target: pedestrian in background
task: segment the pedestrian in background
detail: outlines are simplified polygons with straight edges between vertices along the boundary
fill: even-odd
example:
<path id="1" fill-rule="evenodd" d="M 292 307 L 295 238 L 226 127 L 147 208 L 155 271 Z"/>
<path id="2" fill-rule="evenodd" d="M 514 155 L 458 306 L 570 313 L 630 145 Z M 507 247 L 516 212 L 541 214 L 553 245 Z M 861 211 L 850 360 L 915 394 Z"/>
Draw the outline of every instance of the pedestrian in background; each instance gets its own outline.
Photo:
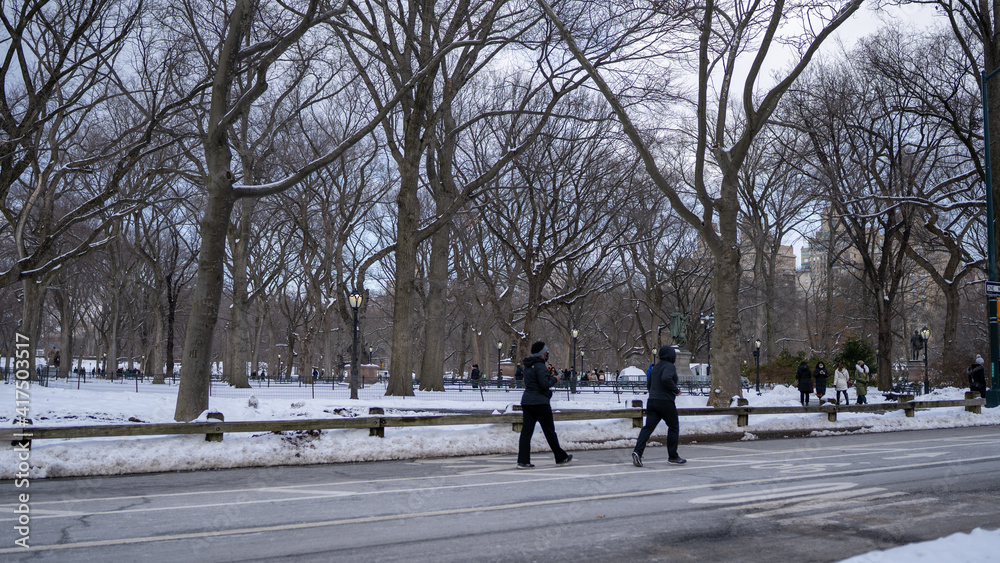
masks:
<path id="1" fill-rule="evenodd" d="M 823 404 L 823 398 L 825 394 L 828 374 L 824 362 L 819 361 L 814 371 L 813 376 L 815 380 L 815 393 L 818 398 L 820 406 Z"/>
<path id="2" fill-rule="evenodd" d="M 795 378 L 797 387 L 800 392 L 800 401 L 803 406 L 808 406 L 811 393 L 812 393 L 812 376 L 808 364 L 803 360 L 798 366 Z"/>
<path id="3" fill-rule="evenodd" d="M 836 404 L 839 405 L 841 393 L 843 393 L 845 405 L 849 405 L 849 400 L 847 391 L 849 382 L 849 373 L 843 365 L 843 362 L 840 362 L 834 375 L 834 384 L 836 392 Z"/>
<path id="4" fill-rule="evenodd" d="M 478 364 L 473 364 L 473 368 L 470 373 L 471 384 L 473 388 L 478 388 L 479 384 L 479 381 L 481 377 L 481 372 L 479 368 Z"/>
<path id="5" fill-rule="evenodd" d="M 531 348 L 531 356 L 523 360 L 524 370 L 524 392 L 521 399 L 522 413 L 522 427 L 519 442 L 517 469 L 529 469 L 535 467 L 530 461 L 530 444 L 536 422 L 540 424 L 544 435 L 554 455 L 557 465 L 565 465 L 573 459 L 572 455 L 565 452 L 560 446 L 554 427 L 554 422 L 550 402 L 553 388 L 559 380 L 550 373 L 546 365 L 549 354 L 544 342 L 534 342 Z"/>
<path id="6" fill-rule="evenodd" d="M 866 395 L 868 386 L 871 382 L 871 378 L 867 370 L 855 372 L 854 387 L 857 394 L 856 404 L 867 404 L 867 400 Z"/>
<path id="7" fill-rule="evenodd" d="M 985 377 L 984 360 L 981 355 L 977 354 L 974 363 L 967 369 L 967 373 L 969 380 L 970 391 L 979 393 L 980 397 L 985 397 L 986 387 Z"/>
<path id="8" fill-rule="evenodd" d="M 679 439 L 679 420 L 675 399 L 681 392 L 677 384 L 678 380 L 675 364 L 676 352 L 672 346 L 662 346 L 659 351 L 659 362 L 654 365 L 647 380 L 648 395 L 645 424 L 639 434 L 632 456 L 633 464 L 637 467 L 643 467 L 642 457 L 649 437 L 662 419 L 668 426 L 667 438 L 668 462 L 676 464 L 683 464 L 687 461 L 679 456 L 677 450 Z"/>

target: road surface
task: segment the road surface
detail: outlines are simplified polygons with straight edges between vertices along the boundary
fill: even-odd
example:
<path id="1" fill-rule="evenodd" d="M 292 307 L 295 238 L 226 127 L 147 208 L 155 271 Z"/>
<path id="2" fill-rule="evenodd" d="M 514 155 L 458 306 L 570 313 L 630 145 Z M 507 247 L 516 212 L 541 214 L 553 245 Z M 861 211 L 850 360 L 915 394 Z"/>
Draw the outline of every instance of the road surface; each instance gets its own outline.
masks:
<path id="1" fill-rule="evenodd" d="M 424 561 L 834 561 L 858 554 L 979 528 L 1000 529 L 1000 427 L 971 428 L 741 442 L 682 445 L 680 453 L 690 461 L 683 467 L 667 464 L 665 447 L 648 447 L 645 468 L 632 467 L 629 449 L 577 451 L 572 464 L 557 468 L 548 452 L 533 453 L 534 470 L 515 470 L 515 455 L 68 479 L 31 480 L 30 550 L 14 546 L 16 490 L 8 480 L 2 487 L 0 560 L 9 561 Z"/>

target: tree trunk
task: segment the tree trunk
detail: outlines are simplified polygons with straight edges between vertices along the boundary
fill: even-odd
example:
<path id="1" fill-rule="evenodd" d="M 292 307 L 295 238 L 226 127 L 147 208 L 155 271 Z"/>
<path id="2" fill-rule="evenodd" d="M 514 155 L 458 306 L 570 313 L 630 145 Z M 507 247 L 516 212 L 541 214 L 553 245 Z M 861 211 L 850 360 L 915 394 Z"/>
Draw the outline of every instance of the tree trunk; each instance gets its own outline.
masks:
<path id="1" fill-rule="evenodd" d="M 174 339 L 176 320 L 177 298 L 173 293 L 168 282 L 167 301 L 164 354 L 165 370 L 165 378 L 173 378 L 174 372 Z"/>
<path id="2" fill-rule="evenodd" d="M 417 195 L 418 179 L 415 158 L 401 165 L 400 191 L 397 197 L 397 231 L 395 257 L 395 282 L 390 373 L 386 396 L 413 396 L 411 354 L 413 347 L 413 333 L 412 304 L 415 292 L 417 260 L 416 262 L 417 245 L 415 233 L 419 226 L 420 206 Z"/>
<path id="3" fill-rule="evenodd" d="M 889 389 L 892 385 L 892 375 L 891 371 L 893 339 L 892 324 L 892 302 L 884 298 L 879 291 L 876 296 L 880 303 L 876 304 L 878 335 L 878 371 L 877 378 L 878 388 L 884 391 Z"/>
<path id="4" fill-rule="evenodd" d="M 431 242 L 431 252 L 428 273 L 428 289 L 425 312 L 424 350 L 420 373 L 420 390 L 429 391 L 444 391 L 443 375 L 444 371 L 444 352 L 446 331 L 446 300 L 450 251 L 450 229 L 446 226 L 433 235 Z"/>
<path id="5" fill-rule="evenodd" d="M 111 310 L 109 322 L 108 350 L 105 365 L 106 377 L 114 378 L 116 374 L 118 363 L 117 357 L 118 351 L 118 332 L 121 295 L 117 290 L 112 298 Z"/>
<path id="6" fill-rule="evenodd" d="M 152 379 L 152 384 L 165 384 L 165 376 L 162 367 L 164 364 L 164 352 L 166 313 L 158 298 L 153 308 L 154 332 L 153 344 L 150 356 L 150 360 L 147 364 L 147 370 L 151 371 Z"/>
<path id="7" fill-rule="evenodd" d="M 249 320 L 250 297 L 248 290 L 249 281 L 247 276 L 250 247 L 250 230 L 253 212 L 257 200 L 243 200 L 240 205 L 239 218 L 235 227 L 235 240 L 230 240 L 233 261 L 231 273 L 232 279 L 232 303 L 229 335 L 228 333 L 231 362 L 229 373 L 231 386 L 239 388 L 250 388 L 247 368 L 250 363 L 249 340 L 250 331 Z"/>
<path id="8" fill-rule="evenodd" d="M 733 247 L 729 247 L 723 255 L 716 257 L 716 265 L 712 282 L 712 290 L 715 300 L 714 310 L 715 324 L 712 341 L 715 348 L 711 352 L 711 372 L 712 388 L 709 398 L 708 405 L 712 407 L 729 407 L 734 396 L 742 396 L 738 345 L 740 338 L 740 328 L 738 318 L 738 300 L 740 269 L 739 252 Z"/>
<path id="9" fill-rule="evenodd" d="M 33 380 L 37 378 L 35 370 L 35 363 L 36 351 L 41 345 L 40 339 L 42 330 L 42 307 L 48 283 L 41 283 L 31 279 L 24 279 L 22 283 L 22 319 L 19 332 L 27 337 L 31 347 L 28 362 L 29 378 Z"/>
<path id="10" fill-rule="evenodd" d="M 52 292 L 53 298 L 60 316 L 60 344 L 59 348 L 60 352 L 60 362 L 57 372 L 57 377 L 62 378 L 68 378 L 69 373 L 72 366 L 73 352 L 73 332 L 75 324 L 73 316 L 74 314 L 72 305 L 68 291 L 64 289 L 60 289 Z"/>
<path id="11" fill-rule="evenodd" d="M 957 349 L 957 329 L 961 308 L 961 303 L 960 294 L 956 283 L 950 283 L 941 288 L 946 301 L 946 312 L 943 335 L 942 336 L 942 354 L 943 366 L 948 366 L 953 364 L 962 365 L 958 361 L 956 349 Z"/>
<path id="12" fill-rule="evenodd" d="M 224 168 L 224 175 L 216 173 L 209 183 L 222 183 L 226 185 L 210 187 L 204 215 L 201 224 L 202 243 L 199 256 L 196 286 L 192 298 L 192 308 L 186 334 L 175 415 L 177 421 L 192 421 L 208 408 L 209 389 L 211 382 L 212 339 L 217 321 L 224 277 L 226 234 L 234 202 L 230 194 L 229 184 L 230 172 Z"/>

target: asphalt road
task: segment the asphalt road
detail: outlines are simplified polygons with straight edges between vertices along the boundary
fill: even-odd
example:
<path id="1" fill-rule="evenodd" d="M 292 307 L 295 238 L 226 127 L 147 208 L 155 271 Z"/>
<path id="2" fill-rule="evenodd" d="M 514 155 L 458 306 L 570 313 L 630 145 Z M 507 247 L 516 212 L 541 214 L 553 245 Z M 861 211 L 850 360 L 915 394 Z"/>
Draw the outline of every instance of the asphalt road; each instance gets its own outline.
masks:
<path id="1" fill-rule="evenodd" d="M 665 447 L 649 447 L 644 469 L 631 466 L 629 449 L 578 451 L 572 464 L 556 468 L 550 453 L 533 453 L 534 470 L 514 470 L 515 456 L 508 455 L 316 466 L 193 472 L 120 477 L 35 480 L 31 482 L 30 550 L 14 546 L 15 489 L 9 480 L 0 487 L 0 560 L 7 561 L 502 561 L 833 561 L 870 551 L 982 528 L 1000 529 L 1000 427 L 973 428 L 743 442 L 682 445 L 680 453 L 690 461 L 684 466 L 667 465 Z"/>

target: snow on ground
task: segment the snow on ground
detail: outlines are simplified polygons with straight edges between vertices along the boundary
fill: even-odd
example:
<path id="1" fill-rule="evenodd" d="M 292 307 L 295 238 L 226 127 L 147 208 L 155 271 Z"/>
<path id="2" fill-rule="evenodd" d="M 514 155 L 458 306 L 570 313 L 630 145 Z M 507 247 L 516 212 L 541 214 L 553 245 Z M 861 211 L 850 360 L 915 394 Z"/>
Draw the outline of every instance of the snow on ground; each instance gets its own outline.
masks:
<path id="1" fill-rule="evenodd" d="M 202 435 L 33 441 L 30 457 L 31 478 L 122 474 L 218 468 L 251 467 L 492 454 L 516 454 L 518 437 L 508 424 L 387 428 L 383 439 L 371 437 L 366 429 L 325 430 L 318 433 L 227 433 L 223 442 L 206 442 Z M 223 413 L 226 421 L 248 421 L 365 416 L 369 407 L 382 407 L 389 417 L 429 411 L 480 410 L 503 412 L 520 400 L 520 391 L 489 391 L 484 402 L 474 390 L 440 393 L 418 392 L 416 397 L 384 397 L 384 388 L 373 386 L 362 390 L 362 400 L 348 400 L 345 388 L 276 385 L 239 391 L 220 384 L 214 387 L 210 407 Z M 88 382 L 78 391 L 73 381 L 63 381 L 64 388 L 30 386 L 30 416 L 36 426 L 60 426 L 173 422 L 177 386 L 140 384 L 136 393 L 134 382 L 116 383 L 101 380 Z M 902 410 L 883 414 L 839 413 L 837 422 L 829 422 L 824 413 L 750 415 L 748 428 L 737 427 L 735 416 L 682 416 L 681 435 L 692 437 L 722 433 L 744 433 L 744 439 L 756 439 L 756 432 L 812 429 L 815 435 L 832 435 L 848 431 L 871 432 L 1000 424 L 1000 409 L 984 409 L 980 415 L 965 412 L 962 407 L 918 411 L 915 417 L 907 418 Z M 557 422 L 557 430 L 564 448 L 571 451 L 632 446 L 637 434 L 629 419 Z M 595 393 L 585 389 L 575 396 L 558 390 L 552 400 L 553 409 L 603 409 L 628 407 L 633 399 L 644 399 L 643 395 Z M 798 405 L 798 391 L 785 385 L 760 394 L 746 393 L 751 406 Z M 18 464 L 13 449 L 0 449 L 0 479 L 11 479 Z M 964 389 L 943 389 L 920 398 L 929 400 L 964 399 Z M 678 407 L 705 407 L 707 397 L 682 394 L 677 400 Z M 0 385 L 0 405 L 15 405 L 14 384 Z M 533 447 L 543 459 L 550 454 L 540 431 L 535 432 Z M 0 424 L 11 425 L 14 410 L 0 409 Z M 873 404 L 885 399 L 875 390 L 868 397 Z M 667 430 L 662 424 L 653 435 L 664 436 Z M 251 393 L 257 400 L 257 407 L 248 406 Z M 236 398 L 219 397 L 225 394 L 243 396 Z"/>
<path id="2" fill-rule="evenodd" d="M 1000 530 L 988 531 L 977 528 L 969 533 L 958 533 L 935 540 L 910 544 L 886 550 L 873 551 L 844 560 L 840 563 L 884 563 L 888 562 L 931 563 L 949 562 L 954 563 L 983 563 L 1000 561 Z"/>

